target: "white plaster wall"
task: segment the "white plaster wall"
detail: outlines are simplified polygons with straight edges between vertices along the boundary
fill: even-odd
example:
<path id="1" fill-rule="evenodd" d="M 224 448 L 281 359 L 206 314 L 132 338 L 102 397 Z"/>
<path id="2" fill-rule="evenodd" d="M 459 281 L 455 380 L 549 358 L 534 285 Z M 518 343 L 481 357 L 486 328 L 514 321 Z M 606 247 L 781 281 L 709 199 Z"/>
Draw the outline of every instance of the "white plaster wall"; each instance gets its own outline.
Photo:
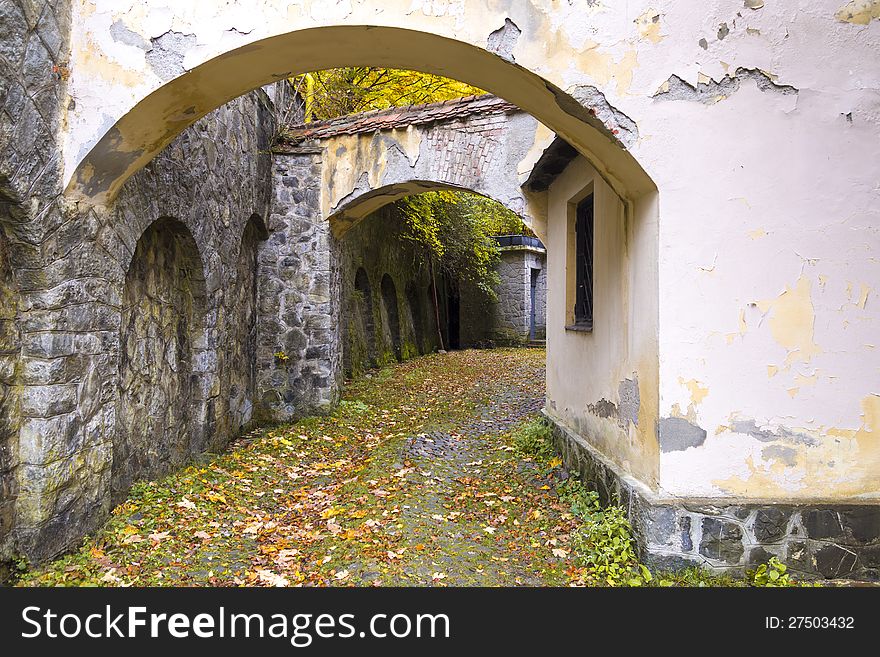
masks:
<path id="1" fill-rule="evenodd" d="M 737 92 L 708 105 L 684 100 L 654 101 L 649 120 L 638 125 L 653 138 L 644 141 L 640 156 L 663 164 L 652 171 L 660 190 L 659 253 L 660 311 L 660 417 L 680 417 L 707 431 L 704 443 L 681 449 L 668 449 L 661 435 L 660 480 L 663 495 L 758 498 L 772 500 L 880 498 L 880 301 L 876 295 L 880 277 L 880 162 L 877 158 L 880 66 L 880 21 L 861 26 L 834 20 L 837 3 L 769 3 L 759 13 L 746 10 L 724 42 L 713 41 L 701 59 L 699 70 L 716 78 L 740 65 L 761 66 L 798 92 L 761 91 L 753 81 L 744 81 Z"/>

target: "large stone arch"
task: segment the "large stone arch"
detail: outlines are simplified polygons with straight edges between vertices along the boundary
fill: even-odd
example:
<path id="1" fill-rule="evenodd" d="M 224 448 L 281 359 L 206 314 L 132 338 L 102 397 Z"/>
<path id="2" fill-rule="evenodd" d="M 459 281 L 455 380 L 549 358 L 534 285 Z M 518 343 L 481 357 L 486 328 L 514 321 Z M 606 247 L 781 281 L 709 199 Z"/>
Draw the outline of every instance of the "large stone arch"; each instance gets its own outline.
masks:
<path id="1" fill-rule="evenodd" d="M 125 278 L 121 312 L 117 430 L 114 436 L 111 484 L 113 499 L 119 499 L 134 481 L 163 475 L 185 463 L 194 455 L 204 450 L 211 436 L 212 425 L 208 399 L 212 382 L 211 363 L 214 359 L 207 346 L 206 331 L 207 302 L 203 262 L 194 238 L 184 224 L 172 218 L 162 218 L 149 225 L 139 239 Z"/>
<path id="2" fill-rule="evenodd" d="M 536 143 L 540 145 L 542 128 L 536 119 L 500 98 L 486 94 L 424 105 L 355 114 L 331 120 L 305 123 L 287 128 L 275 148 L 276 157 L 310 148 L 320 153 L 322 215 L 332 219 L 334 236 L 339 237 L 366 216 L 394 200 L 436 189 L 468 190 L 492 199 L 519 215 L 528 226 L 541 234 L 546 224 L 546 196 L 532 191 L 523 171 L 530 169 Z"/>
<path id="3" fill-rule="evenodd" d="M 287 3 L 263 5 L 261 21 L 244 36 L 240 31 L 233 48 L 221 41 L 199 11 L 176 13 L 180 39 L 169 31 L 166 47 L 157 48 L 162 60 L 132 56 L 151 28 L 144 22 L 111 9 L 77 16 L 82 34 L 109 50 L 125 50 L 120 67 L 96 66 L 92 47 L 87 54 L 75 49 L 71 64 L 73 93 L 80 96 L 70 118 L 65 159 L 65 178 L 69 195 L 103 204 L 114 198 L 125 181 L 148 162 L 182 130 L 218 106 L 250 90 L 285 77 L 313 70 L 363 64 L 420 70 L 462 80 L 498 95 L 532 115 L 582 153 L 620 196 L 633 199 L 657 188 L 627 148 L 636 139 L 635 123 L 608 104 L 603 93 L 594 87 L 566 84 L 568 68 L 580 55 L 556 23 L 547 22 L 546 13 L 572 11 L 545 0 L 530 0 L 512 13 L 524 14 L 514 22 L 505 8 L 490 8 L 476 0 L 467 2 L 468 21 L 451 16 L 429 16 L 413 11 L 410 1 L 399 0 L 383 4 L 381 13 L 370 7 L 346 4 L 344 17 L 335 15 L 342 6 L 312 7 L 310 13 L 287 12 Z M 128 50 L 104 33 L 115 20 L 117 34 L 125 31 Z M 222 9 L 206 10 L 214 20 L 236 21 Z M 548 44 L 560 56 L 548 59 Z M 285 16 L 274 14 L 284 4 Z M 197 45 L 201 34 L 208 44 Z M 96 90 L 106 91 L 98 99 Z"/>

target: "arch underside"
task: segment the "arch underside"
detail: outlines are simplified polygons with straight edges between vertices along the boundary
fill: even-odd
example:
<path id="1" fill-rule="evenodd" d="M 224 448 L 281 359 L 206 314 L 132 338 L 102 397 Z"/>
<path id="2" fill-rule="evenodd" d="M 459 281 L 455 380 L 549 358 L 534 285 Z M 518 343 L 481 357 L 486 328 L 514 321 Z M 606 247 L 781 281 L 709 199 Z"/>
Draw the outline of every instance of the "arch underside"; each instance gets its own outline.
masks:
<path id="1" fill-rule="evenodd" d="M 360 25 L 339 25 L 299 30 L 263 39 L 212 58 L 155 90 L 126 112 L 73 167 L 68 163 L 68 196 L 99 204 L 111 202 L 125 181 L 154 157 L 186 127 L 219 106 L 244 93 L 280 79 L 309 71 L 356 65 L 415 69 L 458 79 L 491 92 L 520 107 L 550 128 L 586 157 L 619 195 L 631 199 L 655 188 L 653 181 L 606 126 L 568 93 L 520 65 L 471 44 L 433 34 L 401 28 Z"/>
<path id="2" fill-rule="evenodd" d="M 336 238 L 340 238 L 356 224 L 385 206 L 407 197 L 432 191 L 447 190 L 475 193 L 500 203 L 518 215 L 531 229 L 534 224 L 532 218 L 524 215 L 522 208 L 514 206 L 499 199 L 480 193 L 481 190 L 439 181 L 419 180 L 411 180 L 391 183 L 356 195 L 352 194 L 335 209 L 329 218 L 331 229 Z"/>

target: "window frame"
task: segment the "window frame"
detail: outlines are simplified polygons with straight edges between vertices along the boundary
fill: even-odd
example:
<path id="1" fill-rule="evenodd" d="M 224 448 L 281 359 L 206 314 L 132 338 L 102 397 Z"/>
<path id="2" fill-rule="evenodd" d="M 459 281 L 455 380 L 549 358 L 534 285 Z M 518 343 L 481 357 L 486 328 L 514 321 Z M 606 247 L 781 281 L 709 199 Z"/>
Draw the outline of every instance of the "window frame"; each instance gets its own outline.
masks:
<path id="1" fill-rule="evenodd" d="M 595 319 L 595 195 L 591 185 L 577 200 L 573 199 L 570 204 L 569 221 L 569 262 L 568 273 L 569 279 L 566 314 L 567 323 L 565 330 L 592 333 Z"/>

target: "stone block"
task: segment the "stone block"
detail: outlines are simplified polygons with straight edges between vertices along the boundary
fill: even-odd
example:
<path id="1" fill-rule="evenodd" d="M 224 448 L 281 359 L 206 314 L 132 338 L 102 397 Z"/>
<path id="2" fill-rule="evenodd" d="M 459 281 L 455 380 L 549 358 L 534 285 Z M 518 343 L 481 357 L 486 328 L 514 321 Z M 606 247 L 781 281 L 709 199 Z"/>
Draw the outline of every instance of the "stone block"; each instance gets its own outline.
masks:
<path id="1" fill-rule="evenodd" d="M 814 539 L 827 539 L 836 540 L 844 538 L 844 531 L 837 512 L 829 509 L 810 509 L 801 514 L 803 525 L 809 538 Z"/>
<path id="2" fill-rule="evenodd" d="M 823 545 L 814 552 L 814 558 L 817 571 L 827 578 L 836 578 L 849 576 L 858 568 L 859 562 L 857 553 L 853 550 L 833 543 Z"/>
<path id="3" fill-rule="evenodd" d="M 842 520 L 848 535 L 854 542 L 862 543 L 880 542 L 880 505 L 866 505 L 859 507 L 843 510 L 839 516 Z"/>
<path id="4" fill-rule="evenodd" d="M 731 564 L 739 564 L 745 551 L 742 541 L 743 535 L 742 530 L 739 525 L 722 518 L 702 518 L 702 534 L 699 550 L 700 554 L 711 559 L 718 560 Z"/>
<path id="5" fill-rule="evenodd" d="M 772 543 L 780 541 L 785 535 L 790 517 L 790 512 L 773 507 L 759 509 L 756 513 L 752 525 L 752 532 L 756 540 L 760 543 Z"/>

